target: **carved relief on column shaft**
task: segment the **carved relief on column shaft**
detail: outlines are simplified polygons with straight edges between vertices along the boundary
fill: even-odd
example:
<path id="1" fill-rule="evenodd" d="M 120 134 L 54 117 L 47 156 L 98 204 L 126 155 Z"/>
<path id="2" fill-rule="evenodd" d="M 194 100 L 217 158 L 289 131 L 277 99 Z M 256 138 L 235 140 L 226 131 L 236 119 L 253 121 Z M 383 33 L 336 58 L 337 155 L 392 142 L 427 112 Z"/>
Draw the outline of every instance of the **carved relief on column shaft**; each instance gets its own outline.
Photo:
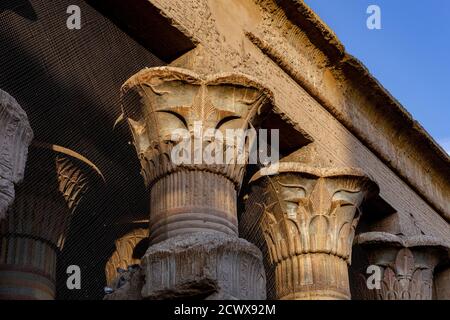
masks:
<path id="1" fill-rule="evenodd" d="M 63 248 L 66 235 L 72 215 L 88 187 L 88 178 L 86 173 L 93 168 L 89 162 L 72 151 L 58 146 L 42 144 L 36 142 L 30 149 L 27 171 L 23 183 L 17 187 L 16 199 L 10 209 L 10 214 L 0 224 L 1 250 L 0 263 L 0 286 L 3 298 L 10 299 L 53 299 L 55 295 L 55 285 L 56 259 L 58 251 Z"/>
<path id="2" fill-rule="evenodd" d="M 369 289 L 367 285 L 367 277 L 366 270 L 360 270 L 355 298 L 360 299 L 399 300 L 431 300 L 433 297 L 433 280 L 435 267 L 448 256 L 448 245 L 436 238 L 422 235 L 413 237 L 402 237 L 383 232 L 368 232 L 357 236 L 355 240 L 355 244 L 360 245 L 366 254 L 368 265 L 378 266 L 381 272 L 379 286 L 373 289 Z M 370 281 L 378 281 L 375 278 Z"/>
<path id="3" fill-rule="evenodd" d="M 19 183 L 23 179 L 28 148 L 33 138 L 33 133 L 26 114 L 22 109 L 15 99 L 5 92 L 0 89 L 0 220 L 5 217 L 8 208 L 12 203 L 14 199 L 14 184 Z"/>
<path id="4" fill-rule="evenodd" d="M 350 299 L 347 265 L 351 262 L 351 251 L 355 230 L 361 214 L 359 208 L 364 199 L 378 191 L 377 185 L 358 169 L 346 168 L 323 168 L 304 165 L 297 163 L 285 163 L 281 162 L 278 175 L 270 176 L 261 176 L 258 172 L 251 180 L 252 189 L 246 201 L 246 210 L 241 219 L 241 235 L 267 250 L 266 263 L 274 272 L 273 287 L 268 289 L 272 298 L 283 299 Z"/>

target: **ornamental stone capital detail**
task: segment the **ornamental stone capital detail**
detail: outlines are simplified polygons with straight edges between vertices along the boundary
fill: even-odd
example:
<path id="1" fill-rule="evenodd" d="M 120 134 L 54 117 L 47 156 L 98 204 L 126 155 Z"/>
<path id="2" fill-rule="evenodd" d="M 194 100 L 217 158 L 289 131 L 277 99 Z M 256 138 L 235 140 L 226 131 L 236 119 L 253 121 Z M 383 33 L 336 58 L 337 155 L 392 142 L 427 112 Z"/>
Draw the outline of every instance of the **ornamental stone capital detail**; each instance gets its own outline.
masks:
<path id="1" fill-rule="evenodd" d="M 172 150 L 187 140 L 194 142 L 188 147 L 194 156 L 218 144 L 236 156 L 239 146 L 235 139 L 229 142 L 226 138 L 227 129 L 247 130 L 252 127 L 257 116 L 272 100 L 272 94 L 254 79 L 242 74 L 221 74 L 202 76 L 185 69 L 170 67 L 157 67 L 143 70 L 130 78 L 122 87 L 122 101 L 123 115 L 127 120 L 132 133 L 137 153 L 141 163 L 144 180 L 151 190 L 150 243 L 156 243 L 177 235 L 201 231 L 214 231 L 236 236 L 238 233 L 236 207 L 237 190 L 241 184 L 247 162 L 248 148 L 244 148 L 242 161 L 208 163 L 201 158 L 179 163 L 172 156 Z M 224 141 L 218 141 L 213 138 L 205 136 L 207 130 L 220 131 Z M 253 144 L 250 137 L 243 142 L 247 145 Z M 184 132 L 185 136 L 181 139 L 178 133 Z"/>
<path id="2" fill-rule="evenodd" d="M 122 270 L 127 270 L 131 266 L 140 264 L 140 257 L 136 257 L 134 251 L 137 245 L 142 241 L 148 238 L 148 229 L 142 228 L 137 228 L 126 234 L 121 237 L 115 241 L 115 250 L 108 261 L 105 268 L 106 277 L 107 285 L 112 286 L 114 281 L 120 274 Z"/>
<path id="3" fill-rule="evenodd" d="M 186 69 L 171 67 L 146 68 L 130 78 L 122 87 L 122 105 L 123 115 L 127 120 L 133 136 L 134 142 L 142 167 L 142 173 L 146 182 L 149 186 L 165 175 L 179 170 L 201 170 L 222 175 L 234 183 L 239 189 L 246 164 L 246 156 L 242 163 L 206 163 L 198 153 L 213 147 L 218 143 L 223 143 L 223 148 L 237 148 L 235 141 L 216 141 L 212 137 L 208 137 L 207 131 L 219 130 L 225 140 L 227 129 L 244 130 L 251 128 L 256 117 L 272 99 L 272 94 L 257 81 L 246 75 L 235 73 L 227 73 L 203 76 Z M 204 137 L 197 146 L 192 145 L 192 159 L 180 164 L 171 157 L 172 149 L 181 141 L 180 131 L 185 131 L 189 138 Z M 199 157 L 193 159 L 194 155 Z"/>
<path id="4" fill-rule="evenodd" d="M 356 292 L 357 298 L 364 299 L 393 300 L 431 300 L 433 297 L 433 284 L 434 270 L 437 265 L 448 257 L 449 246 L 442 241 L 434 237 L 422 235 L 407 238 L 383 232 L 369 232 L 358 235 L 355 239 L 355 243 L 363 248 L 367 256 L 367 264 L 379 267 L 381 271 L 378 288 L 369 289 L 367 285 L 367 276 L 362 269 L 357 279 Z"/>
<path id="5" fill-rule="evenodd" d="M 23 179 L 29 144 L 30 144 L 33 138 L 33 132 L 31 128 L 26 114 L 14 98 L 4 91 L 0 90 L 0 220 L 5 217 L 8 207 L 12 204 L 15 195 L 14 184 L 19 183 Z"/>
<path id="6" fill-rule="evenodd" d="M 0 249 L 2 253 L 0 260 L 0 289 L 2 299 L 32 299 L 42 300 L 55 299 L 55 289 L 57 254 L 63 247 L 72 216 L 88 188 L 91 171 L 94 176 L 102 175 L 94 165 L 82 156 L 71 150 L 59 146 L 42 143 L 34 142 L 30 149 L 27 165 L 27 169 L 23 183 L 18 186 L 16 197 L 7 217 L 0 222 Z M 23 252 L 16 248 L 22 248 Z"/>
<path id="7" fill-rule="evenodd" d="M 278 174 L 273 176 L 263 176 L 258 173 L 251 180 L 251 190 L 246 201 L 246 209 L 241 218 L 241 235 L 265 249 L 266 253 L 266 263 L 273 272 L 271 295 L 278 299 L 350 299 L 347 265 L 351 263 L 351 252 L 354 235 L 361 213 L 359 208 L 364 199 L 378 192 L 378 186 L 358 169 L 348 168 L 330 168 L 316 167 L 295 163 L 280 163 Z M 254 228 L 255 220 L 259 226 Z"/>

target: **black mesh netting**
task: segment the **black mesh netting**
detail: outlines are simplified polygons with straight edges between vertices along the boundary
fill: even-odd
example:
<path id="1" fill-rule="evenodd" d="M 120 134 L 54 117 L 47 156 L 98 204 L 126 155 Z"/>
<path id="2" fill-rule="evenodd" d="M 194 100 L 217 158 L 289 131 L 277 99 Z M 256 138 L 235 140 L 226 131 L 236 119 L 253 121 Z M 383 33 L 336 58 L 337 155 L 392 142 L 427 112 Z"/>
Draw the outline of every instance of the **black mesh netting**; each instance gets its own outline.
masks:
<path id="1" fill-rule="evenodd" d="M 75 214 L 64 249 L 58 260 L 57 299 L 102 299 L 105 282 L 104 266 L 114 247 L 114 239 L 128 231 L 131 226 L 125 222 L 145 218 L 148 211 L 148 197 L 145 191 L 142 179 L 139 174 L 140 168 L 126 127 L 122 125 L 113 130 L 114 123 L 120 113 L 119 90 L 124 81 L 142 68 L 161 65 L 163 62 L 85 2 L 77 0 L 0 0 L 0 88 L 13 95 L 28 114 L 36 139 L 72 149 L 88 158 L 99 167 L 106 179 L 106 184 L 101 183 L 92 189 Z M 66 267 L 71 264 L 80 265 L 82 273 L 82 290 L 67 290 L 66 285 Z M 81 9 L 82 26 L 80 30 L 67 30 L 66 21 L 69 16 L 66 12 L 68 5 L 78 5 Z"/>

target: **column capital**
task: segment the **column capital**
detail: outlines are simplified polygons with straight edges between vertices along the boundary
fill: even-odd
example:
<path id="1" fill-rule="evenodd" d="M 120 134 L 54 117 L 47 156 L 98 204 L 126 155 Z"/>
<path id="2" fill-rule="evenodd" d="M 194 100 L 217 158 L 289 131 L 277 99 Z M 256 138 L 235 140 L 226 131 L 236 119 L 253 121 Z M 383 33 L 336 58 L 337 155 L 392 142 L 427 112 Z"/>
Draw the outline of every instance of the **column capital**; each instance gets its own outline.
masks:
<path id="1" fill-rule="evenodd" d="M 231 180 L 239 189 L 247 160 L 246 156 L 243 163 L 226 164 L 216 163 L 208 164 L 204 161 L 197 162 L 194 157 L 199 151 L 202 155 L 208 146 L 212 150 L 217 142 L 225 149 L 238 147 L 234 141 L 219 141 L 205 135 L 207 130 L 219 130 L 225 139 L 225 129 L 249 129 L 262 109 L 273 100 L 272 93 L 255 79 L 247 75 L 236 73 L 224 73 L 204 76 L 186 69 L 171 67 L 146 68 L 130 78 L 122 87 L 122 105 L 123 117 L 126 118 L 130 127 L 146 184 L 150 186 L 165 175 L 182 170 L 200 170 L 220 174 Z M 197 146 L 192 144 L 191 158 L 179 165 L 171 157 L 172 149 L 181 142 L 181 137 L 174 133 L 184 131 L 192 141 L 199 137 L 204 137 Z"/>
<path id="2" fill-rule="evenodd" d="M 61 236 L 66 233 L 66 229 L 70 223 L 70 219 L 92 182 L 104 180 L 100 170 L 90 161 L 79 153 L 64 147 L 35 140 L 30 147 L 26 173 L 23 182 L 17 189 L 17 198 L 10 211 L 17 215 L 17 219 L 36 219 L 36 221 L 29 220 L 28 226 L 33 236 L 39 237 L 40 232 L 45 239 L 60 249 L 62 249 L 65 237 Z M 40 219 L 43 214 L 47 216 L 47 220 Z M 46 225 L 41 225 L 38 221 L 46 223 Z M 11 217 L 11 221 L 16 218 Z"/>
<path id="3" fill-rule="evenodd" d="M 292 162 L 286 163 L 281 162 L 278 175 L 264 176 L 258 173 L 251 179 L 252 189 L 246 201 L 246 210 L 241 219 L 241 230 L 244 237 L 267 248 L 269 264 L 273 266 L 275 274 L 272 294 L 278 299 L 350 299 L 347 268 L 351 261 L 351 249 L 355 232 L 361 213 L 359 207 L 366 198 L 378 193 L 378 186 L 358 168 L 335 168 L 319 167 Z M 259 231 L 253 230 L 255 221 L 259 221 Z"/>
<path id="4" fill-rule="evenodd" d="M 56 261 L 58 251 L 62 250 L 71 218 L 87 189 L 91 180 L 91 175 L 96 175 L 98 169 L 90 162 L 82 156 L 71 150 L 59 146 L 35 142 L 30 149 L 24 181 L 17 188 L 16 198 L 7 217 L 0 222 L 1 251 L 6 253 L 0 257 L 0 275 L 4 281 L 0 286 L 5 286 L 3 293 L 3 298 L 46 299 L 53 299 L 55 295 Z M 26 254 L 18 252 L 17 247 L 26 250 Z"/>
<path id="5" fill-rule="evenodd" d="M 149 230 L 145 228 L 137 228 L 125 234 L 115 241 L 115 250 L 108 261 L 105 269 L 107 284 L 108 286 L 112 287 L 114 282 L 119 275 L 121 270 L 127 270 L 129 266 L 135 265 L 140 263 L 141 257 L 135 257 L 134 251 L 137 245 L 142 241 L 148 238 Z"/>
<path id="6" fill-rule="evenodd" d="M 0 89 L 0 183 L 0 220 L 5 217 L 8 208 L 13 202 L 15 193 L 14 184 L 21 182 L 24 176 L 25 165 L 28 151 L 28 147 L 33 138 L 33 132 L 31 128 L 26 114 L 14 98 L 4 91 Z"/>
<path id="7" fill-rule="evenodd" d="M 380 289 L 368 290 L 366 283 L 366 275 L 360 275 L 358 281 L 362 282 L 357 286 L 360 291 L 356 293 L 362 298 L 367 298 L 385 300 L 431 300 L 433 296 L 433 275 L 435 267 L 441 262 L 448 257 L 449 246 L 444 241 L 432 236 L 421 235 L 410 237 L 399 236 L 383 232 L 369 232 L 358 235 L 355 239 L 355 243 L 363 248 L 367 256 L 367 264 L 377 266 L 382 270 L 381 278 Z"/>

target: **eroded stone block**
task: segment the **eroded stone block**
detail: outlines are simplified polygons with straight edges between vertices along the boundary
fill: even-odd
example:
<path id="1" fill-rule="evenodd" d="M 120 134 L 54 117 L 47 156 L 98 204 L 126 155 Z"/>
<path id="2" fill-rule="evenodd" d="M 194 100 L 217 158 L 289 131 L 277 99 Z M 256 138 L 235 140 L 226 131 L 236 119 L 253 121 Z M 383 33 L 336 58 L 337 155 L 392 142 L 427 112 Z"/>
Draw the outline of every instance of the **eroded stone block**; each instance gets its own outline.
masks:
<path id="1" fill-rule="evenodd" d="M 202 232 L 188 235 L 183 235 L 171 238 L 150 247 L 142 260 L 142 265 L 146 280 L 142 292 L 143 297 L 147 299 L 171 299 L 193 297 L 212 299 L 266 299 L 265 282 L 265 274 L 260 251 L 256 247 L 245 240 L 218 232 Z"/>

